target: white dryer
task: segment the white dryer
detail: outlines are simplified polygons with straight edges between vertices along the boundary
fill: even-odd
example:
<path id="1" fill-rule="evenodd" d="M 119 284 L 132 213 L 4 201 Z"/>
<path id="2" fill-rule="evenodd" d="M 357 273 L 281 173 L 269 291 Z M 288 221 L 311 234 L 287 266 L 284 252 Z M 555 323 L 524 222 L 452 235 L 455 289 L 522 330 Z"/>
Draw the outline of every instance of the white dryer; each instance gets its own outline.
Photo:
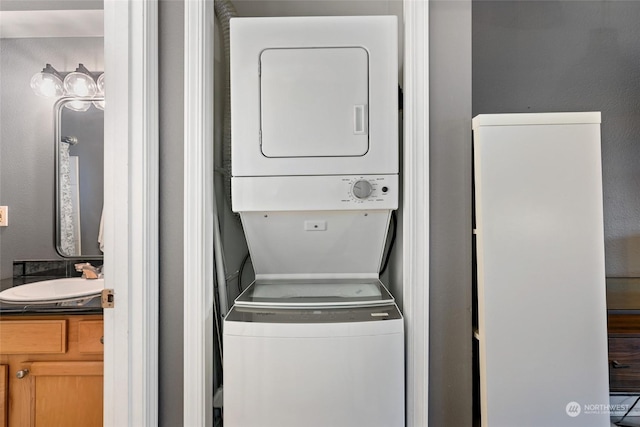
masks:
<path id="1" fill-rule="evenodd" d="M 237 18 L 231 20 L 230 36 L 231 66 L 232 174 L 236 181 L 241 177 L 376 174 L 398 174 L 398 112 L 397 108 L 398 76 L 397 18 L 389 16 Z"/>

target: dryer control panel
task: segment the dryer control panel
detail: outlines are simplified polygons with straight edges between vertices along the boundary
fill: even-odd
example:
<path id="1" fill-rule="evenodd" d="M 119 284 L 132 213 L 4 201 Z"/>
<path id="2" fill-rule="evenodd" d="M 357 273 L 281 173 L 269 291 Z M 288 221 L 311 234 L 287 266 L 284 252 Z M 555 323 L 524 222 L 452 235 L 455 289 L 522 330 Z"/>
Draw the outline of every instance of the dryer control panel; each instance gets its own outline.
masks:
<path id="1" fill-rule="evenodd" d="M 237 212 L 250 211 L 297 211 L 320 210 L 356 210 L 379 209 L 398 209 L 399 187 L 397 175 L 349 175 L 347 176 L 307 176 L 285 177 L 232 177 L 233 200 L 233 210 Z"/>
<path id="2" fill-rule="evenodd" d="M 344 203 L 356 203 L 363 204 L 379 202 L 385 202 L 392 190 L 389 181 L 386 176 L 369 177 L 365 176 L 349 178 L 343 178 L 344 181 L 349 183 L 349 198 L 341 200 Z"/>

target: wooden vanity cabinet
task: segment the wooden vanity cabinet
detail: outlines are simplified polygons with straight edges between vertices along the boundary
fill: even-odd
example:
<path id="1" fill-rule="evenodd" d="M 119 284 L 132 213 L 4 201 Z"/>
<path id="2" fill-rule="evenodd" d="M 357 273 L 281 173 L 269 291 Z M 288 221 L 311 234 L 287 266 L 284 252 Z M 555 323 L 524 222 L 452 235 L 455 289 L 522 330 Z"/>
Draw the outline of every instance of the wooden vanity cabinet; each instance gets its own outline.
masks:
<path id="1" fill-rule="evenodd" d="M 0 398 L 5 397 L 0 402 L 0 427 L 49 427 L 53 426 L 76 427 L 98 427 L 103 425 L 103 359 L 102 340 L 103 324 L 101 315 L 69 315 L 65 316 L 3 316 L 0 320 Z M 6 393 L 2 395 L 3 373 L 2 367 L 6 367 L 4 372 Z"/>
<path id="2" fill-rule="evenodd" d="M 8 406 L 8 372 L 9 368 L 8 365 L 0 365 L 0 427 L 7 427 L 8 423 L 8 416 L 7 412 Z"/>

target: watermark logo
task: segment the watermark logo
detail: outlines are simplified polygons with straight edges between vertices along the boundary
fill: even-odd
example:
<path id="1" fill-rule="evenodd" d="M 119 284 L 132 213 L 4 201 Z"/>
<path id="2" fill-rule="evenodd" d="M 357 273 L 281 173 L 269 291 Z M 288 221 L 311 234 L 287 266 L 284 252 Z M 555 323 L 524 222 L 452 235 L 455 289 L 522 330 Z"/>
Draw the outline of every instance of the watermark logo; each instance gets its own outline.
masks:
<path id="1" fill-rule="evenodd" d="M 585 415 L 598 415 L 605 414 L 610 415 L 628 411 L 630 405 L 626 404 L 586 404 L 582 405 L 575 401 L 570 401 L 565 407 L 565 411 L 568 416 L 573 418 L 582 414 Z"/>
<path id="2" fill-rule="evenodd" d="M 573 401 L 571 402 L 570 402 L 566 405 L 565 410 L 568 416 L 572 417 L 576 417 L 580 414 L 582 409 L 580 404 L 574 401 Z"/>

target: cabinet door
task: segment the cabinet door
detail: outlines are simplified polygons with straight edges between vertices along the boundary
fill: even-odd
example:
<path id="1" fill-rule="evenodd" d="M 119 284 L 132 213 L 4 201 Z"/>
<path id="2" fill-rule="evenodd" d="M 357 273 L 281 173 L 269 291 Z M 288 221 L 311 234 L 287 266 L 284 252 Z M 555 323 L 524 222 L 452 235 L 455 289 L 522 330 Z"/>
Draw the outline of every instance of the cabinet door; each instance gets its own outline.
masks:
<path id="1" fill-rule="evenodd" d="M 29 365 L 29 373 L 31 405 L 31 420 L 32 426 L 39 427 L 56 426 L 75 427 L 99 427 L 103 425 L 103 361 L 82 361 L 64 362 L 34 362 Z"/>
<path id="2" fill-rule="evenodd" d="M 8 406 L 8 365 L 0 365 L 0 427 L 7 427 L 8 419 L 8 412 L 7 414 Z"/>
<path id="3" fill-rule="evenodd" d="M 554 427 L 601 427 L 609 424 L 609 415 L 603 411 L 579 414 L 573 411 L 574 403 L 607 405 L 608 400 L 604 243 L 599 124 L 599 114 L 577 113 L 568 117 L 562 114 L 539 115 L 500 115 L 480 118 L 474 132 L 475 186 L 481 407 L 483 426 Z"/>

